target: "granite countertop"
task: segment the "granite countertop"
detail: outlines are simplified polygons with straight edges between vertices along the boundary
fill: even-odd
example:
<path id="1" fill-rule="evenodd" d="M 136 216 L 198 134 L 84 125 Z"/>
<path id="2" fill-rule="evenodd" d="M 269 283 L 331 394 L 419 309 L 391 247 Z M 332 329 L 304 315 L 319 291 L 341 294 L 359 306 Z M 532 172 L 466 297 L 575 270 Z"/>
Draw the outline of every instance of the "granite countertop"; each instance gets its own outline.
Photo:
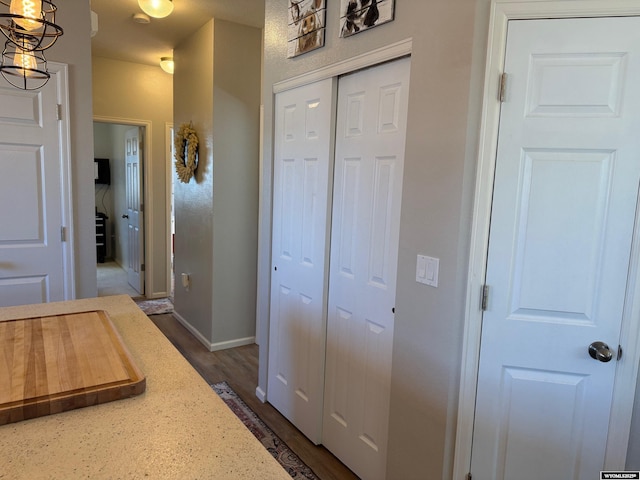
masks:
<path id="1" fill-rule="evenodd" d="M 146 377 L 146 391 L 139 396 L 6 425 L 0 427 L 0 479 L 127 479 L 217 479 L 224 480 L 247 479 L 291 479 L 286 472 L 127 295 L 15 307 L 0 308 L 0 321 L 12 319 L 95 310 L 106 310 L 137 365 Z"/>

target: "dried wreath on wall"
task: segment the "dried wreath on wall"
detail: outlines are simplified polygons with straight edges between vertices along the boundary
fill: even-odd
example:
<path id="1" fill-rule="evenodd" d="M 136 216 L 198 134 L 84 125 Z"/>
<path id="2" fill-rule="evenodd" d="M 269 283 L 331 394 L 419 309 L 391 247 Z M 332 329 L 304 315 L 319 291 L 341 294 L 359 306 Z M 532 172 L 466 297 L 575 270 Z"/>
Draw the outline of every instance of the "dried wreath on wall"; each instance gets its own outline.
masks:
<path id="1" fill-rule="evenodd" d="M 188 183 L 193 176 L 198 164 L 198 139 L 197 134 L 192 124 L 183 123 L 175 135 L 174 141 L 175 163 L 176 171 L 179 178 L 183 183 Z"/>

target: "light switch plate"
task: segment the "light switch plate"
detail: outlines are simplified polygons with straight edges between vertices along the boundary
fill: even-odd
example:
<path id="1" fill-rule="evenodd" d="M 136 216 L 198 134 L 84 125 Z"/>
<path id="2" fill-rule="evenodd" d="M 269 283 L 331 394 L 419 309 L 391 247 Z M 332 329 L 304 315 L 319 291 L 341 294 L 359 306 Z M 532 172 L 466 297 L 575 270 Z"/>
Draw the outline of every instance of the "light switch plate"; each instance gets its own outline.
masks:
<path id="1" fill-rule="evenodd" d="M 416 281 L 431 286 L 436 287 L 438 286 L 439 266 L 439 259 L 422 255 L 417 255 L 416 276 Z"/>

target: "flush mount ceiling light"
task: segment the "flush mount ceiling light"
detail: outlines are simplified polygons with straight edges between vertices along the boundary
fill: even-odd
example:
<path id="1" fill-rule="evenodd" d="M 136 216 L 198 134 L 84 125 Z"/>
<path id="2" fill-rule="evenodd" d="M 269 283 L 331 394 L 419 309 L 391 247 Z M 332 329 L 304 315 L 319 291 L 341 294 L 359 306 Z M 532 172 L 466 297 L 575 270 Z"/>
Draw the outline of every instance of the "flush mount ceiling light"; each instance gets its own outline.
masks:
<path id="1" fill-rule="evenodd" d="M 0 5 L 8 8 L 8 12 L 0 10 L 0 29 L 7 39 L 19 48 L 24 49 L 25 42 L 23 37 L 27 37 L 27 44 L 30 51 L 42 51 L 50 48 L 63 33 L 63 29 L 55 23 L 55 14 L 58 8 L 49 0 L 0 0 Z"/>
<path id="2" fill-rule="evenodd" d="M 148 15 L 155 18 L 163 18 L 167 16 L 172 13 L 174 6 L 171 0 L 138 0 L 138 3 L 141 9 Z"/>
<path id="3" fill-rule="evenodd" d="M 23 49 L 12 42 L 7 41 L 4 49 L 2 53 L 2 60 L 0 64 L 0 73 L 11 85 L 24 90 L 36 90 L 42 87 L 48 82 L 50 75 L 47 70 L 47 63 L 42 51 L 33 50 L 32 45 L 25 44 Z M 28 39 L 25 37 L 22 42 L 28 43 Z"/>
<path id="4" fill-rule="evenodd" d="M 174 73 L 174 61 L 172 57 L 161 57 L 160 63 L 161 69 L 167 73 L 172 74 Z"/>
<path id="5" fill-rule="evenodd" d="M 150 22 L 150 17 L 147 15 L 143 13 L 136 13 L 132 15 L 133 22 L 139 24 L 149 24 Z"/>

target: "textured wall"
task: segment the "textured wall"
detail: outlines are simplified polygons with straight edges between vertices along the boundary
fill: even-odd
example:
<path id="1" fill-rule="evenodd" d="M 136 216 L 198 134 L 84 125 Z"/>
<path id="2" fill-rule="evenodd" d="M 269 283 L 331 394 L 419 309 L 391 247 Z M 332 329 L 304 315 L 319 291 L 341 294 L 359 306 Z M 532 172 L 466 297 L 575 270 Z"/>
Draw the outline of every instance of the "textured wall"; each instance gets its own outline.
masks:
<path id="1" fill-rule="evenodd" d="M 175 304 L 176 312 L 210 342 L 212 338 L 213 254 L 213 77 L 213 38 L 214 24 L 213 19 L 180 44 L 174 51 L 175 70 L 174 77 L 174 125 L 176 132 L 182 123 L 191 121 L 198 134 L 199 142 L 198 166 L 195 177 L 187 185 L 177 180 L 174 191 L 175 213 L 175 273 L 176 277 Z M 188 291 L 181 286 L 180 276 L 183 272 L 189 274 L 193 281 Z"/>
<path id="2" fill-rule="evenodd" d="M 213 259 L 214 325 L 214 336 L 217 343 L 255 336 L 255 323 L 258 205 L 261 46 L 262 30 L 216 19 L 214 31 L 214 225 L 213 233 L 214 253 Z"/>
<path id="3" fill-rule="evenodd" d="M 252 343 L 255 332 L 255 308 L 258 198 L 261 30 L 219 20 L 212 20 L 174 49 L 176 68 L 174 82 L 174 116 L 176 129 L 184 122 L 192 122 L 199 136 L 199 162 L 196 177 L 187 184 L 177 182 L 175 192 L 175 214 L 176 218 L 175 259 L 176 282 L 175 303 L 176 312 L 214 349 L 230 346 L 224 342 Z M 191 274 L 192 284 L 188 291 L 179 284 L 182 272 Z"/>

